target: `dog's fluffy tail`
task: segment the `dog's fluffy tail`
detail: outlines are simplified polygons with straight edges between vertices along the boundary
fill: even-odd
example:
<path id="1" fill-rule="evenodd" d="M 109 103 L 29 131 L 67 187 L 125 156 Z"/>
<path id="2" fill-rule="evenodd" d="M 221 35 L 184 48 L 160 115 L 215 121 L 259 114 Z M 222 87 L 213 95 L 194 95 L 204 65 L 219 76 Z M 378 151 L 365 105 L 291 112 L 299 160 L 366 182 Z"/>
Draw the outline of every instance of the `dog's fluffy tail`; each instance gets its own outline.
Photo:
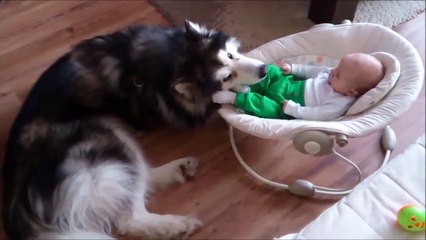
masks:
<path id="1" fill-rule="evenodd" d="M 107 240 L 113 239 L 117 239 L 113 237 L 112 236 L 101 233 L 92 232 L 86 231 L 74 231 L 72 232 L 47 232 L 39 234 L 36 238 L 37 239 L 50 239 L 54 240 L 61 239 L 68 239 L 66 240 L 73 239 L 97 239 L 95 240 L 102 239 L 109 239 Z"/>
<path id="2" fill-rule="evenodd" d="M 91 168 L 77 168 L 82 165 L 76 160 L 71 160 L 73 161 L 69 168 L 71 173 L 61 184 L 57 191 L 59 196 L 56 205 L 54 216 L 52 222 L 59 224 L 48 227 L 45 233 L 38 234 L 38 239 L 115 239 L 108 234 L 111 232 L 111 226 L 114 225 L 119 212 L 125 208 L 124 204 L 126 199 L 130 199 L 132 194 L 129 188 L 129 179 L 133 178 L 128 172 L 128 165 L 117 162 L 107 162 L 101 163 Z"/>

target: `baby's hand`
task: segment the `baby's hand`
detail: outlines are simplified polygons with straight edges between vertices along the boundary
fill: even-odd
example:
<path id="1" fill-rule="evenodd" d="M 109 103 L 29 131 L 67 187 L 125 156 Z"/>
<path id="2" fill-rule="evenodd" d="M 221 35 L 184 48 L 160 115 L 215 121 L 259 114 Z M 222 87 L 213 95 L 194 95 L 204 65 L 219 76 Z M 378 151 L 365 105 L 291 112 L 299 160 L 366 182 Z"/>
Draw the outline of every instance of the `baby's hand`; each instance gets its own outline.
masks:
<path id="1" fill-rule="evenodd" d="M 285 63 L 281 65 L 281 70 L 282 70 L 284 74 L 290 74 L 292 71 L 291 65 L 287 63 Z"/>
<path id="2" fill-rule="evenodd" d="M 235 92 L 229 91 L 219 91 L 215 93 L 214 93 L 212 97 L 212 99 L 214 103 L 223 104 L 232 104 L 235 102 L 236 94 Z"/>
<path id="3" fill-rule="evenodd" d="M 284 100 L 282 107 L 283 111 L 285 110 L 288 100 Z"/>

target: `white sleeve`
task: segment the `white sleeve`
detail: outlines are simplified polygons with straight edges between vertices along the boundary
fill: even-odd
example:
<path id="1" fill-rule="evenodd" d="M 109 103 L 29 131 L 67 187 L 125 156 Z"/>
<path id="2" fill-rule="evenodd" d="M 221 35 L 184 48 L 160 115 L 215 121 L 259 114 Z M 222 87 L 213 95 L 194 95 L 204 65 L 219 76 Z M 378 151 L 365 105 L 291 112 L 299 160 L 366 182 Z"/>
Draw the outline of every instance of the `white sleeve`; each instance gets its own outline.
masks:
<path id="1" fill-rule="evenodd" d="M 304 78 L 313 78 L 317 76 L 320 73 L 324 71 L 332 69 L 330 67 L 320 66 L 316 66 L 297 64 L 291 64 L 292 71 L 290 72 L 294 75 Z"/>
<path id="2" fill-rule="evenodd" d="M 292 116 L 298 119 L 311 120 L 317 120 L 321 121 L 332 120 L 337 118 L 344 114 L 347 108 L 348 104 L 344 105 L 338 102 L 334 103 L 328 103 L 324 105 L 314 106 L 311 107 L 303 106 L 293 101 L 289 100 L 286 105 L 284 111 L 285 114 Z"/>

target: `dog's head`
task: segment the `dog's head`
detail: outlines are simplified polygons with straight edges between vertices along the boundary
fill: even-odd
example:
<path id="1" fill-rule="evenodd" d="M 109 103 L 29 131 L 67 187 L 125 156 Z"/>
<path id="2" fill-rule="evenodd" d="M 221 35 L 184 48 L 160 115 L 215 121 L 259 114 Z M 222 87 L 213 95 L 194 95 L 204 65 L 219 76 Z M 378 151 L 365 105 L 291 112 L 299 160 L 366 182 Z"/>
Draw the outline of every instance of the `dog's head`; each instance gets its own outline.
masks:
<path id="1" fill-rule="evenodd" d="M 188 106 L 194 104 L 199 105 L 211 102 L 211 96 L 216 92 L 220 90 L 227 90 L 242 84 L 254 84 L 260 81 L 266 74 L 266 68 L 264 63 L 258 60 L 247 57 L 237 51 L 240 45 L 237 39 L 230 36 L 220 31 L 211 30 L 190 21 L 186 21 L 184 31 L 186 44 L 185 55 L 181 60 L 180 68 L 176 74 L 176 80 L 173 84 L 175 92 L 186 102 Z"/>

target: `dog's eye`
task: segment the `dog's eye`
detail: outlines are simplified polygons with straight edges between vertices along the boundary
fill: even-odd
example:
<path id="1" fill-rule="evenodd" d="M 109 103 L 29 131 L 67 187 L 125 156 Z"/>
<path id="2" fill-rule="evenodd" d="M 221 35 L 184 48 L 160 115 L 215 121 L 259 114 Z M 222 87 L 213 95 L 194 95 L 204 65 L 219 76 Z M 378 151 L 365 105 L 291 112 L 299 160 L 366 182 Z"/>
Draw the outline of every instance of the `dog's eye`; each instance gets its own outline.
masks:
<path id="1" fill-rule="evenodd" d="M 229 53 L 227 53 L 227 57 L 230 59 L 234 59 L 233 55 Z"/>
<path id="2" fill-rule="evenodd" d="M 232 79 L 232 75 L 230 74 L 222 80 L 225 82 L 226 82 Z"/>

